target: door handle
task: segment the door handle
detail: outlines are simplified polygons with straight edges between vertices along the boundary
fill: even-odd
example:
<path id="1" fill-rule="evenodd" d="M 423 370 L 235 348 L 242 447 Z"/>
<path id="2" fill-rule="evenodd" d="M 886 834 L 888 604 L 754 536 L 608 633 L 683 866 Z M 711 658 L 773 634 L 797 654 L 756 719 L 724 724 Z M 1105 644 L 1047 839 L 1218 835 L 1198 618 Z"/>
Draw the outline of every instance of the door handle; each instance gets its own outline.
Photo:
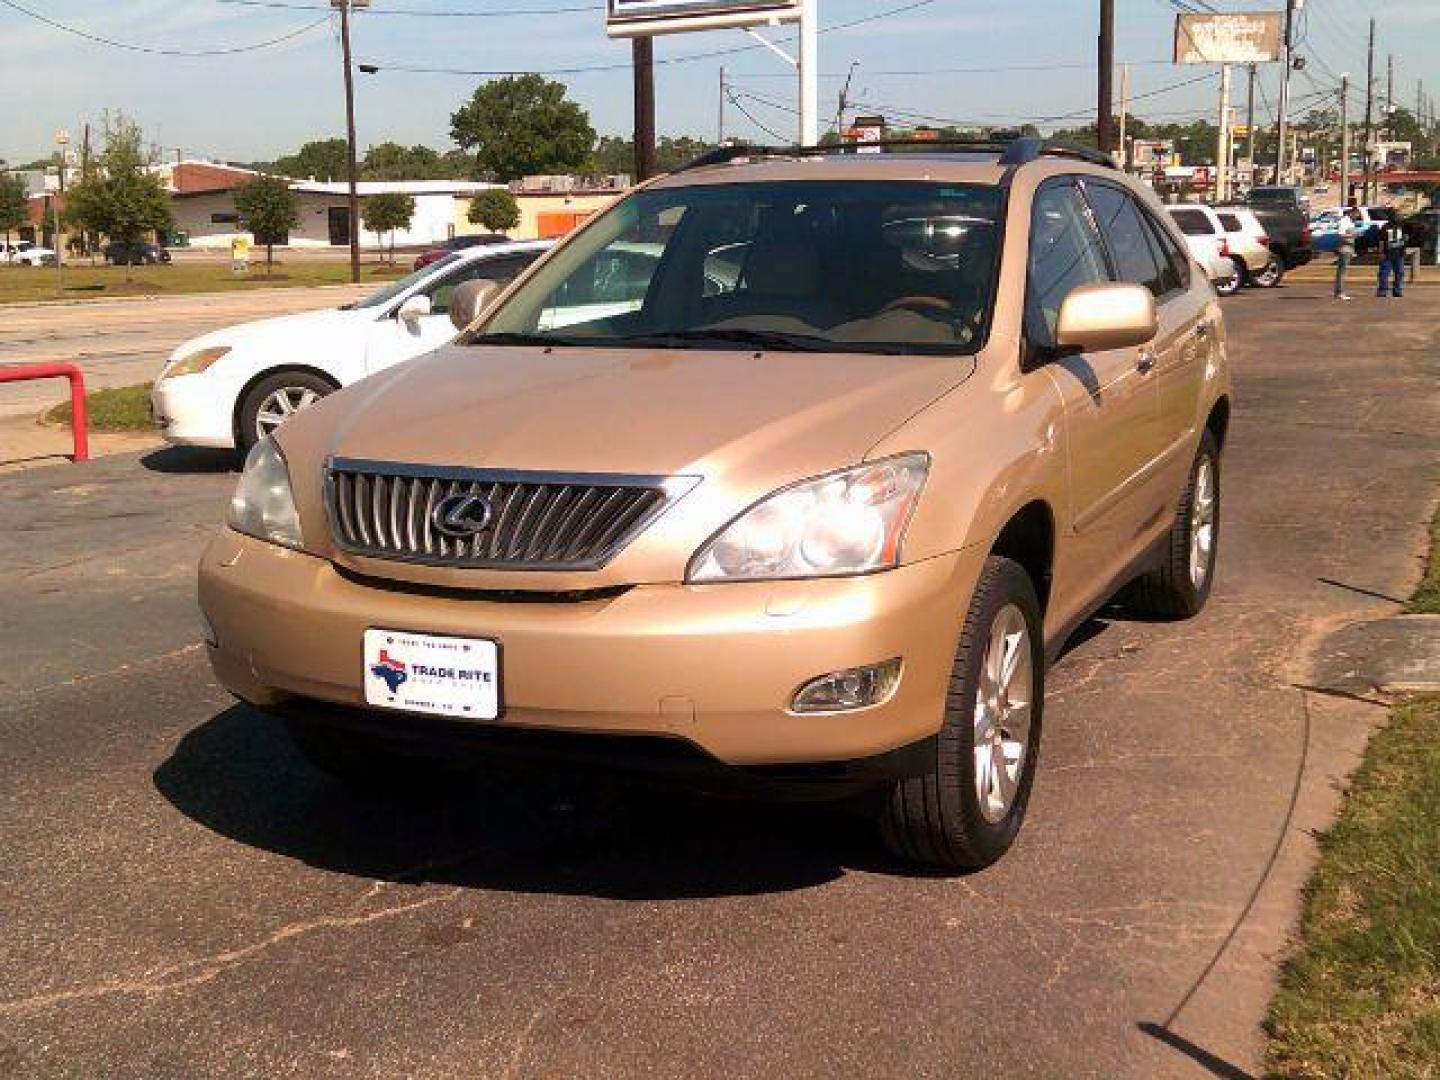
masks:
<path id="1" fill-rule="evenodd" d="M 1196 337 L 1203 340 L 1209 337 L 1210 333 L 1210 325 L 1206 322 L 1201 322 L 1196 327 L 1194 332 Z"/>
<path id="2" fill-rule="evenodd" d="M 1156 365 L 1156 358 L 1154 353 L 1148 350 L 1144 350 L 1139 353 L 1136 366 L 1139 373 L 1145 374 L 1151 371 Z"/>

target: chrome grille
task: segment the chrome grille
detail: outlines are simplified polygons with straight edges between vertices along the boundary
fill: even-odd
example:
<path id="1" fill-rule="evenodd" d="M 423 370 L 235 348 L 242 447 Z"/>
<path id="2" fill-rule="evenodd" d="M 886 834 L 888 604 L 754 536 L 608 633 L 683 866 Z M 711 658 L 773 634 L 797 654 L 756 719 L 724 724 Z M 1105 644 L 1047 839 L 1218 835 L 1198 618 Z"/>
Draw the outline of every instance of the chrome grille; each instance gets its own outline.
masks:
<path id="1" fill-rule="evenodd" d="M 670 503 L 690 489 L 697 479 L 603 474 L 558 474 L 425 466 L 335 458 L 326 465 L 326 502 L 333 536 L 339 548 L 355 555 L 452 567 L 544 570 L 596 569 L 605 565 Z M 436 508 L 456 496 L 478 495 L 489 508 L 488 525 L 468 537 L 449 536 L 437 526 Z"/>

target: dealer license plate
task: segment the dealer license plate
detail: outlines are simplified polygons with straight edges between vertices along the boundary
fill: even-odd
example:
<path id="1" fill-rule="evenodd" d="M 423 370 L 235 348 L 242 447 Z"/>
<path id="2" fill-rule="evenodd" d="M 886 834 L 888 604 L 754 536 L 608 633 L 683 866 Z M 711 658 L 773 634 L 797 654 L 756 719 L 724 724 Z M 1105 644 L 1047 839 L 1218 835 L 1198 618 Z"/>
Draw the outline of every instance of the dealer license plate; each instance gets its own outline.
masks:
<path id="1" fill-rule="evenodd" d="M 498 643 L 490 640 L 410 633 L 370 628 L 364 632 L 364 673 L 365 699 L 371 706 L 452 717 L 482 720 L 496 719 L 500 712 L 500 668 Z"/>

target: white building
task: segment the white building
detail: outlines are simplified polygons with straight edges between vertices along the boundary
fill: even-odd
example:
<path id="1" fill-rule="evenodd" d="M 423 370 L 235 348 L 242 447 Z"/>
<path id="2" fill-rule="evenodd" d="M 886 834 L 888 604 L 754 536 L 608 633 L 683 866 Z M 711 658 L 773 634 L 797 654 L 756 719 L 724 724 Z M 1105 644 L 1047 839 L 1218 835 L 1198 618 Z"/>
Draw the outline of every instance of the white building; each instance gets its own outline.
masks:
<path id="1" fill-rule="evenodd" d="M 175 231 L 186 234 L 192 247 L 226 249 L 234 237 L 242 233 L 234 203 L 234 191 L 258 175 L 251 170 L 208 162 L 184 161 L 165 167 Z M 504 185 L 465 181 L 435 180 L 431 181 L 363 181 L 357 186 L 360 199 L 383 193 L 398 192 L 415 198 L 415 210 L 410 229 L 396 231 L 395 246 L 429 246 L 454 236 L 457 222 L 464 217 L 456 211 L 482 190 Z M 289 183 L 296 196 L 299 223 L 291 232 L 286 246 L 293 248 L 340 247 L 348 245 L 349 227 L 348 184 L 302 180 Z M 388 248 L 392 238 L 361 229 L 360 244 L 367 249 Z"/>

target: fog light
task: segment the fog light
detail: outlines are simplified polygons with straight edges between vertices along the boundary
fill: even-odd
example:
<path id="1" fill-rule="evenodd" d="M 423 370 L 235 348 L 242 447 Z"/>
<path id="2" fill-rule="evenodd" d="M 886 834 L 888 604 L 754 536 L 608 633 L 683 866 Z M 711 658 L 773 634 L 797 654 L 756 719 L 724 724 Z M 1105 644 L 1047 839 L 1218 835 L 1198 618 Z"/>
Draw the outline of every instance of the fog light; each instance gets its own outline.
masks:
<path id="1" fill-rule="evenodd" d="M 893 696 L 900 682 L 902 663 L 901 658 L 894 658 L 878 664 L 835 672 L 816 678 L 805 685 L 796 693 L 790 710 L 797 713 L 817 713 L 846 711 L 883 704 Z"/>

